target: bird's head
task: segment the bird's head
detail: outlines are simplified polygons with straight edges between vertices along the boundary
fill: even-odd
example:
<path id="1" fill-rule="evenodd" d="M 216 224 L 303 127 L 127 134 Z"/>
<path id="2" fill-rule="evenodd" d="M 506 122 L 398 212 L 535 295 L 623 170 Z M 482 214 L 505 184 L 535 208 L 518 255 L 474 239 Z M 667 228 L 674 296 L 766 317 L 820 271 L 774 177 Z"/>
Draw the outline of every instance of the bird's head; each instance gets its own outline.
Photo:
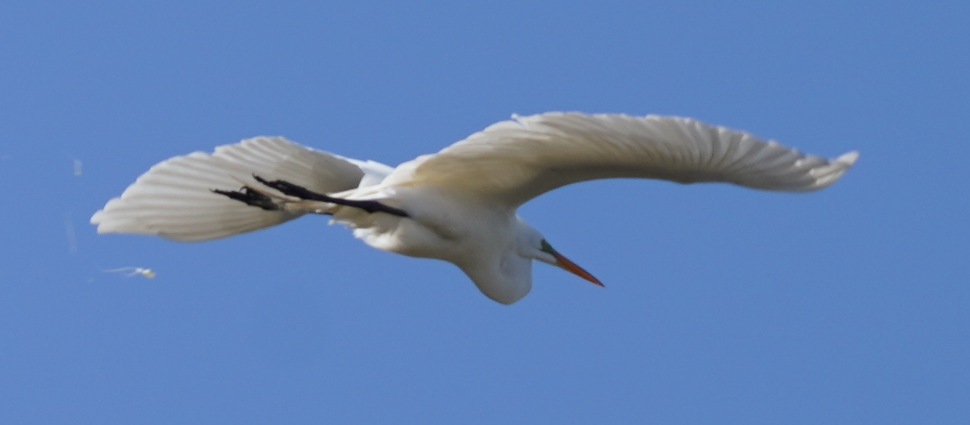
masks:
<path id="1" fill-rule="evenodd" d="M 599 286 L 604 286 L 598 279 L 554 249 L 542 234 L 524 222 L 523 220 L 519 219 L 518 244 L 518 254 L 527 259 L 540 261 L 563 269 Z"/>
<path id="2" fill-rule="evenodd" d="M 598 279 L 582 268 L 558 252 L 544 238 L 539 241 L 538 251 L 534 252 L 533 258 L 551 265 L 559 267 L 584 279 L 599 286 L 604 286 Z"/>
<path id="3" fill-rule="evenodd" d="M 488 297 L 503 304 L 512 304 L 528 294 L 532 285 L 532 274 L 531 267 L 533 260 L 559 267 L 595 284 L 603 286 L 599 280 L 555 250 L 549 242 L 536 230 L 519 218 L 517 224 L 514 228 L 512 240 L 497 238 L 493 239 L 496 243 L 492 245 L 496 249 L 479 251 L 494 254 L 484 258 L 475 256 L 473 261 L 455 261 L 469 276 L 479 289 Z"/>

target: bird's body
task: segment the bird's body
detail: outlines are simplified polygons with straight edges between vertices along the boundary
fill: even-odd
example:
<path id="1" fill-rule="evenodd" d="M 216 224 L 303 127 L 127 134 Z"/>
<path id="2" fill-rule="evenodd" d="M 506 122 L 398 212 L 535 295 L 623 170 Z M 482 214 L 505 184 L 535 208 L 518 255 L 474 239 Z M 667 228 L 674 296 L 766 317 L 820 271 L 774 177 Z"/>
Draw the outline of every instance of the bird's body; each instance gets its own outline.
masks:
<path id="1" fill-rule="evenodd" d="M 210 240 L 271 226 L 308 213 L 325 214 L 353 229 L 354 235 L 374 248 L 406 255 L 446 260 L 460 267 L 487 297 L 508 305 L 526 295 L 531 288 L 531 266 L 533 259 L 556 265 L 598 284 L 597 280 L 554 250 L 540 233 L 515 214 L 518 207 L 531 198 L 563 185 L 592 179 L 630 177 L 663 179 L 685 183 L 717 181 L 770 190 L 811 191 L 830 185 L 852 165 L 858 155 L 853 151 L 830 161 L 758 139 L 750 134 L 676 117 L 548 113 L 500 122 L 432 155 L 424 155 L 393 168 L 371 161 L 360 161 L 306 148 L 280 138 L 261 137 L 217 148 L 213 155 L 199 152 L 158 163 L 91 218 L 100 233 L 115 232 L 153 234 L 180 241 Z"/>

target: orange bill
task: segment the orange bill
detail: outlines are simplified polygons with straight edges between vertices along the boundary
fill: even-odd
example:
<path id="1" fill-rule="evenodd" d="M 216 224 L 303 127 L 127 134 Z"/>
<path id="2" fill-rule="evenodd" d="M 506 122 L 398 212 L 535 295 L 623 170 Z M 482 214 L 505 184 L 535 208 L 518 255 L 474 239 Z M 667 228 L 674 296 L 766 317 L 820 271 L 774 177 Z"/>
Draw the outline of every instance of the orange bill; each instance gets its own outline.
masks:
<path id="1" fill-rule="evenodd" d="M 552 255 L 556 258 L 558 266 L 582 278 L 600 286 L 604 286 L 600 281 L 588 272 L 573 262 L 557 252 L 553 252 Z"/>

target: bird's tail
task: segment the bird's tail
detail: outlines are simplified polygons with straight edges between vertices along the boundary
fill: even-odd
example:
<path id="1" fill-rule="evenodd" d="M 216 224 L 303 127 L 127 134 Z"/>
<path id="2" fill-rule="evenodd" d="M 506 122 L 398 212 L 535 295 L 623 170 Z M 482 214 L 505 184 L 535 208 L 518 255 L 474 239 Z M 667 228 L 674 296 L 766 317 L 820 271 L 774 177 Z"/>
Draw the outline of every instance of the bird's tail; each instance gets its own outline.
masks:
<path id="1" fill-rule="evenodd" d="M 98 233 L 125 233 L 152 234 L 179 241 L 201 241 L 215 239 L 276 225 L 302 215 L 299 211 L 253 207 L 222 193 L 257 184 L 254 175 L 271 180 L 284 180 L 318 193 L 333 193 L 358 187 L 365 175 L 365 162 L 344 158 L 298 145 L 280 137 L 258 137 L 235 144 L 217 147 L 212 154 L 198 152 L 172 158 L 155 165 L 142 175 L 117 198 L 111 200 L 91 217 L 91 223 L 98 226 Z"/>

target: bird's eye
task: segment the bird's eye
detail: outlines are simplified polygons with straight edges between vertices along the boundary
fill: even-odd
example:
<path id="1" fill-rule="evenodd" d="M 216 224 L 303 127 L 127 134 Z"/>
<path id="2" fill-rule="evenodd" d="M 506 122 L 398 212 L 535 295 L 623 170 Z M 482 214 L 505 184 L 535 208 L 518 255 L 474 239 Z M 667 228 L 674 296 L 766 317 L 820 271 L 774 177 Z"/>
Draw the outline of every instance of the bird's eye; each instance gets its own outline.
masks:
<path id="1" fill-rule="evenodd" d="M 548 242 L 544 239 L 542 239 L 540 244 L 541 248 L 540 247 L 541 250 L 550 254 L 554 254 L 556 252 Z"/>

